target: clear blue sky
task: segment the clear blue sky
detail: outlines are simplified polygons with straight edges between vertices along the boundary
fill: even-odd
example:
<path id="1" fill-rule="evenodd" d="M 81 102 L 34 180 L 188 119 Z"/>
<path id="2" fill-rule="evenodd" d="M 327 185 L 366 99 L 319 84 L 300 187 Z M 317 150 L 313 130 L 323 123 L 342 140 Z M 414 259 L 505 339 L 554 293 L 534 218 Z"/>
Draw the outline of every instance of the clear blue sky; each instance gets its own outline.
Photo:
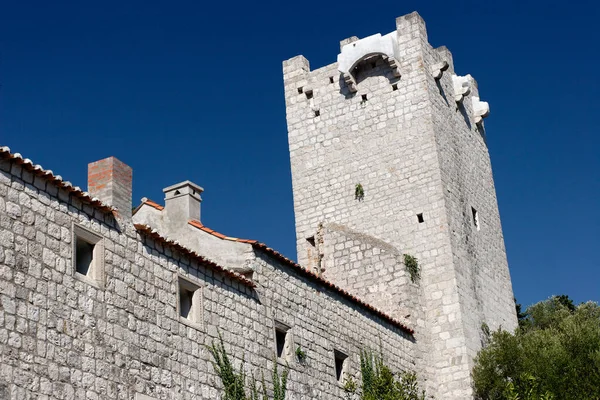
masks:
<path id="1" fill-rule="evenodd" d="M 491 112 L 486 124 L 513 284 L 518 301 L 527 305 L 555 294 L 569 294 L 575 301 L 600 300 L 600 98 L 600 6 L 598 2 L 506 1 L 302 2 L 282 1 L 266 4 L 259 2 L 150 1 L 54 2 L 26 0 L 0 3 L 0 143 L 85 188 L 87 163 L 113 154 L 134 168 L 134 203 L 145 196 L 163 203 L 162 188 L 188 178 L 204 187 L 203 223 L 230 236 L 257 238 L 295 259 L 294 223 L 281 66 L 281 62 L 298 54 L 306 55 L 314 69 L 335 61 L 341 39 L 354 35 L 361 37 L 395 30 L 395 17 L 417 10 L 426 20 L 431 44 L 451 48 L 458 74 L 472 74 L 478 81 L 482 100 L 490 102 Z"/>

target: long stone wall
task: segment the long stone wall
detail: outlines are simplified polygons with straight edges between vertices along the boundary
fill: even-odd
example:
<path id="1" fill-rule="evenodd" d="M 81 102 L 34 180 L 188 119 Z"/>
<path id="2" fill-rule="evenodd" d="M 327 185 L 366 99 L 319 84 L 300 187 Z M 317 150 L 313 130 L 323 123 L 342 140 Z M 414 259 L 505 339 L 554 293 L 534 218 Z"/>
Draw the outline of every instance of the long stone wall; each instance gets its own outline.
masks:
<path id="1" fill-rule="evenodd" d="M 279 363 L 287 361 L 291 368 L 288 399 L 343 399 L 343 392 L 335 374 L 334 349 L 348 355 L 343 374 L 357 376 L 360 349 L 380 349 L 394 369 L 413 369 L 415 341 L 405 329 L 376 315 L 345 296 L 256 248 L 253 285 L 224 273 L 156 237 L 136 229 L 131 222 L 86 204 L 78 197 L 36 176 L 13 161 L 0 161 L 0 392 L 6 399 L 132 399 L 136 398 L 167 399 L 219 399 L 221 385 L 214 372 L 206 346 L 221 335 L 237 366 L 244 356 L 248 373 L 264 371 L 269 381 L 275 354 L 275 326 L 282 323 L 289 328 L 285 353 Z M 97 280 L 79 275 L 73 262 L 73 224 L 101 240 L 104 263 L 101 276 Z M 199 318 L 191 322 L 180 317 L 178 292 L 180 279 L 200 289 L 201 308 L 195 310 Z M 293 354 L 299 345 L 308 358 L 301 364 Z"/>

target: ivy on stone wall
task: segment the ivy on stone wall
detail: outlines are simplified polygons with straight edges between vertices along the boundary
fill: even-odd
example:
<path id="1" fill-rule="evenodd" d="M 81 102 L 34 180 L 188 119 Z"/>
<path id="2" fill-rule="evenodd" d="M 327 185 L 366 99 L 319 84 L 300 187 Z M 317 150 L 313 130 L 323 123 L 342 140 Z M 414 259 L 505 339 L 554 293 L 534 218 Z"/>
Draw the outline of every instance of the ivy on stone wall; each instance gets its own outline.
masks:
<path id="1" fill-rule="evenodd" d="M 399 374 L 393 373 L 390 367 L 385 364 L 381 355 L 375 355 L 370 351 L 362 350 L 360 356 L 361 377 L 362 381 L 359 389 L 358 384 L 351 377 L 347 378 L 342 389 L 346 392 L 347 399 L 374 400 L 425 400 L 426 396 L 425 391 L 420 389 L 417 380 L 416 374 L 411 371 L 406 371 Z"/>
<path id="2" fill-rule="evenodd" d="M 246 378 L 244 370 L 244 359 L 237 371 L 234 367 L 225 348 L 221 334 L 219 332 L 219 340 L 216 344 L 214 341 L 207 347 L 213 358 L 212 364 L 215 371 L 221 380 L 223 387 L 223 400 L 269 400 L 269 398 L 263 373 L 260 388 L 255 377 L 253 376 L 250 383 L 249 394 L 247 397 L 245 388 Z M 279 375 L 277 363 L 275 359 L 272 375 L 273 388 L 272 391 L 273 395 L 272 400 L 285 400 L 287 388 L 287 380 L 289 373 L 288 365 L 283 372 Z"/>

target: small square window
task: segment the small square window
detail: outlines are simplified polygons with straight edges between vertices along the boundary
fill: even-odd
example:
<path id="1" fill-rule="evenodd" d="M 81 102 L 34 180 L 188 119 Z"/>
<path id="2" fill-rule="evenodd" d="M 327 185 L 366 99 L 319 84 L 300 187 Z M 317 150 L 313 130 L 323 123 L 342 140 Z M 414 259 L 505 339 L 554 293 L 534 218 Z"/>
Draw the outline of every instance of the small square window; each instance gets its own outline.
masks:
<path id="1" fill-rule="evenodd" d="M 289 334 L 290 327 L 280 322 L 275 321 L 275 341 L 277 358 L 286 359 L 290 353 L 291 343 L 290 336 L 291 338 L 290 332 Z"/>
<path id="2" fill-rule="evenodd" d="M 396 84 L 392 84 L 392 90 L 394 91 L 398 90 L 398 85 Z"/>
<path id="3" fill-rule="evenodd" d="M 419 223 L 423 223 L 424 222 L 424 218 L 422 213 L 418 214 L 417 213 L 417 218 Z"/>
<path id="4" fill-rule="evenodd" d="M 342 382 L 344 377 L 344 374 L 347 362 L 346 361 L 348 357 L 347 355 L 337 350 L 334 350 L 335 370 L 336 378 L 338 382 Z"/>
<path id="5" fill-rule="evenodd" d="M 318 109 L 314 111 L 314 116 L 316 117 L 320 116 L 320 109 L 319 111 Z"/>
<path id="6" fill-rule="evenodd" d="M 362 101 L 362 102 L 366 102 L 368 99 L 368 98 L 367 94 L 363 94 L 361 95 Z"/>
<path id="7" fill-rule="evenodd" d="M 299 87 L 297 88 L 298 94 L 302 94 L 303 92 L 303 87 Z"/>
<path id="8" fill-rule="evenodd" d="M 313 97 L 313 91 L 311 90 L 307 90 L 305 93 L 307 99 L 312 99 Z"/>
<path id="9" fill-rule="evenodd" d="M 202 314 L 202 291 L 200 286 L 180 277 L 179 276 L 178 287 L 178 298 L 179 296 L 178 310 L 181 321 L 185 323 L 191 323 L 195 325 L 201 325 L 203 321 Z"/>
<path id="10" fill-rule="evenodd" d="M 481 229 L 480 228 L 478 213 L 476 209 L 472 207 L 471 207 L 473 223 L 477 230 Z"/>
<path id="11" fill-rule="evenodd" d="M 75 277 L 83 279 L 91 283 L 103 284 L 104 260 L 104 249 L 102 236 L 96 234 L 78 225 L 73 225 L 73 273 Z"/>

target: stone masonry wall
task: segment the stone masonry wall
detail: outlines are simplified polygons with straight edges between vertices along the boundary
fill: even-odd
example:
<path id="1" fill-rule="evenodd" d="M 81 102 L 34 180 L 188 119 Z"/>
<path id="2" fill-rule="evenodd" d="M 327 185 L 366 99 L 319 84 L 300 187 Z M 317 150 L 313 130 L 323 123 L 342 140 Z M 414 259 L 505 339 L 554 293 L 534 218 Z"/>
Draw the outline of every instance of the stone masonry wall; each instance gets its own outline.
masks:
<path id="1" fill-rule="evenodd" d="M 180 254 L 173 248 L 141 234 L 126 220 L 115 221 L 111 214 L 105 214 L 11 162 L 0 160 L 0 394 L 9 399 L 133 399 L 137 392 L 155 399 L 218 399 L 220 383 L 215 375 L 205 346 L 222 333 L 227 348 L 238 362 L 245 355 L 248 373 L 263 371 L 269 380 L 275 350 L 274 325 L 275 320 L 288 325 L 295 345 L 299 344 L 307 355 L 307 364 L 300 364 L 290 355 L 289 399 L 343 399 L 342 391 L 335 377 L 333 349 L 349 354 L 348 374 L 356 375 L 358 368 L 358 351 L 364 348 L 381 349 L 393 368 L 414 368 L 415 346 L 413 339 L 399 328 L 359 307 L 355 303 L 303 276 L 259 251 L 256 256 L 256 290 L 226 277 L 203 264 Z M 73 222 L 103 237 L 104 265 L 103 284 L 96 284 L 73 273 Z M 177 308 L 178 277 L 184 277 L 201 287 L 202 299 L 201 320 L 195 325 L 181 321 Z"/>
<path id="2" fill-rule="evenodd" d="M 417 363 L 431 394 L 439 398 L 462 399 L 471 397 L 470 371 L 475 353 L 481 346 L 481 323 L 511 329 L 516 321 L 511 288 L 487 149 L 472 118 L 471 95 L 462 100 L 465 106 L 456 108 L 452 83 L 453 65 L 437 81 L 431 67 L 446 59 L 452 64 L 451 56 L 445 48 L 433 49 L 428 42 L 425 23 L 417 13 L 397 18 L 397 63 L 401 78 L 394 78 L 391 68 L 380 55 L 370 54 L 359 62 L 354 70 L 357 93 L 350 93 L 335 63 L 311 71 L 308 61 L 301 55 L 286 61 L 283 66 L 296 225 L 298 257 L 301 263 L 314 264 L 309 258 L 312 246 L 306 239 L 316 234 L 320 226 L 336 225 L 388 244 L 399 254 L 406 253 L 416 256 L 422 269 L 422 276 L 417 289 L 417 300 L 403 305 L 414 308 L 409 313 L 417 330 Z M 374 269 L 373 259 L 364 255 L 370 251 L 367 243 L 357 239 L 339 259 L 340 237 L 326 234 L 324 240 L 325 277 L 364 298 L 375 299 L 391 314 L 407 312 L 392 296 L 414 289 L 393 277 L 405 268 L 399 261 L 394 267 Z M 470 206 L 479 210 L 480 230 L 473 233 Z M 359 182 L 364 189 L 364 200 L 355 199 L 354 188 Z M 358 39 L 352 38 L 341 42 L 349 45 Z M 347 259 L 356 271 L 351 275 Z M 422 214 L 423 222 L 419 223 L 416 214 Z"/>

